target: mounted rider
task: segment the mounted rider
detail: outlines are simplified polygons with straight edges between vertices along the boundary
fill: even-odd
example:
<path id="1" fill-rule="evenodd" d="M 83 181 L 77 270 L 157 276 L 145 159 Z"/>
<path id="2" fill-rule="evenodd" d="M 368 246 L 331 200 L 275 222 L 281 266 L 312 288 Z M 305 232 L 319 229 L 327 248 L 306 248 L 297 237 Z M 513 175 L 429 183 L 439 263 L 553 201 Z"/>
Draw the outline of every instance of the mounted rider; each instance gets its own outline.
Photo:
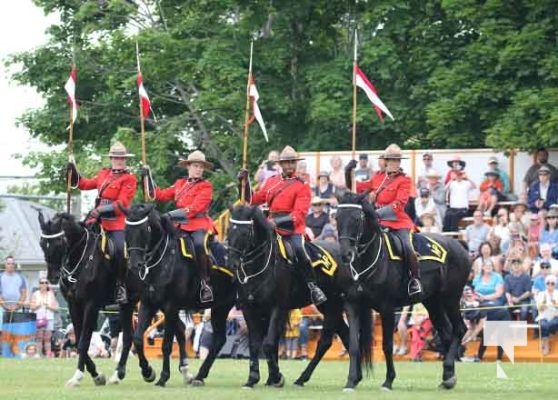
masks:
<path id="1" fill-rule="evenodd" d="M 213 164 L 207 161 L 203 152 L 196 150 L 189 154 L 187 159 L 179 161 L 178 165 L 188 170 L 188 177 L 177 179 L 172 186 L 162 189 L 155 185 L 149 167 L 142 168 L 141 174 L 143 182 L 146 179 L 150 196 L 159 202 L 174 201 L 177 208 L 165 214 L 169 218 L 178 224 L 179 229 L 192 240 L 195 258 L 201 283 L 200 296 L 200 302 L 205 303 L 213 301 L 213 291 L 209 281 L 210 261 L 208 246 L 209 233 L 213 231 L 213 223 L 208 213 L 213 197 L 213 184 L 203 178 L 204 171 L 212 169 Z"/>
<path id="2" fill-rule="evenodd" d="M 85 178 L 78 172 L 76 164 L 72 161 L 67 164 L 67 171 L 71 173 L 71 185 L 73 189 L 88 190 L 97 189 L 98 193 L 95 203 L 95 207 L 89 213 L 90 218 L 100 219 L 102 228 L 114 244 L 115 252 L 112 263 L 116 270 L 116 292 L 115 299 L 117 303 L 122 304 L 127 303 L 127 295 L 125 286 L 127 274 L 127 263 L 125 253 L 125 237 L 124 233 L 125 217 L 118 206 L 129 207 L 136 192 L 137 183 L 135 175 L 131 174 L 126 166 L 127 159 L 135 155 L 128 153 L 125 146 L 120 142 L 115 142 L 110 148 L 108 155 L 112 167 L 101 169 L 94 178 Z"/>
<path id="3" fill-rule="evenodd" d="M 318 305 L 328 300 L 322 290 L 317 286 L 315 274 L 308 255 L 304 248 L 304 238 L 306 226 L 305 220 L 310 208 L 311 198 L 311 189 L 295 174 L 297 161 L 303 160 L 292 147 L 286 146 L 280 154 L 278 162 L 282 170 L 282 174 L 269 177 L 257 192 L 251 193 L 247 170 L 241 170 L 238 175 L 239 181 L 243 180 L 248 183 L 246 187 L 246 201 L 252 204 L 257 205 L 266 203 L 269 209 L 269 221 L 274 227 L 277 233 L 286 241 L 290 242 L 294 251 L 302 274 L 310 291 L 311 299 L 314 304 Z"/>
<path id="4" fill-rule="evenodd" d="M 376 212 L 380 220 L 381 225 L 392 230 L 393 234 L 399 237 L 403 245 L 406 259 L 411 277 L 408 286 L 408 293 L 410 297 L 422 294 L 422 285 L 420 279 L 420 271 L 417 257 L 411 242 L 410 231 L 415 229 L 415 225 L 409 216 L 405 211 L 405 207 L 409 200 L 412 183 L 410 178 L 401 170 L 401 159 L 407 158 L 402 156 L 401 148 L 395 144 L 391 144 L 385 150 L 383 157 L 386 163 L 386 171 L 375 174 L 370 180 L 356 183 L 357 194 L 369 190 L 371 203 L 376 205 Z M 345 169 L 346 186 L 352 188 L 352 171 L 357 165 L 356 160 L 350 160 Z"/>

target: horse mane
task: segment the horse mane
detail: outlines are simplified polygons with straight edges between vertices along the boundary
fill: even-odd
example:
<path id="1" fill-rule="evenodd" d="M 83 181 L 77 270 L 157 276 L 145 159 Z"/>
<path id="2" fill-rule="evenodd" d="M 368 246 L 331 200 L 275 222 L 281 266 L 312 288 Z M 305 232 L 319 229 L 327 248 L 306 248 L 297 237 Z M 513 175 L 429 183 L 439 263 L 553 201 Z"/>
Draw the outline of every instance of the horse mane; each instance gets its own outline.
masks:
<path id="1" fill-rule="evenodd" d="M 263 229 L 264 232 L 268 235 L 272 233 L 273 232 L 273 228 L 269 222 L 267 220 L 264 214 L 261 209 L 257 206 L 252 206 L 251 209 L 252 218 L 256 223 L 256 227 Z"/>
<path id="2" fill-rule="evenodd" d="M 179 235 L 179 231 L 177 227 L 174 222 L 172 222 L 170 218 L 160 215 L 156 210 L 152 210 L 149 217 L 155 219 L 155 222 L 159 222 L 162 230 L 166 233 L 170 235 L 171 238 L 177 238 Z"/>

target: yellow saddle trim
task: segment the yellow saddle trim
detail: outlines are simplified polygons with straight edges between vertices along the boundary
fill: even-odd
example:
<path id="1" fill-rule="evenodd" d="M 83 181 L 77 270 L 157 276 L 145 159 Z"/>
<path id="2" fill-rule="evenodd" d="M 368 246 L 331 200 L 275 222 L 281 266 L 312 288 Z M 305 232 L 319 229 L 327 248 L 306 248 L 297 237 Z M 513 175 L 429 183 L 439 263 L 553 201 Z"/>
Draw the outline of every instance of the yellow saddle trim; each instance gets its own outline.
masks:
<path id="1" fill-rule="evenodd" d="M 417 254 L 418 261 L 426 260 L 437 261 L 435 262 L 445 263 L 447 256 L 447 250 L 439 243 L 433 239 L 427 236 L 422 236 L 429 242 L 428 246 L 432 254 L 426 255 L 421 254 Z M 386 246 L 390 260 L 401 261 L 403 258 L 395 253 L 391 243 L 390 238 L 387 233 L 383 233 Z M 411 245 L 412 243 L 412 233 L 411 235 Z"/>
<path id="2" fill-rule="evenodd" d="M 314 243 L 311 244 L 315 246 L 322 252 L 321 257 L 311 263 L 314 268 L 320 267 L 325 274 L 330 276 L 334 275 L 338 267 L 338 265 L 336 261 L 330 253 L 326 250 L 320 246 Z"/>
<path id="3" fill-rule="evenodd" d="M 279 252 L 282 258 L 290 264 L 292 264 L 292 260 L 288 258 L 286 247 L 282 237 L 279 235 L 277 235 L 277 240 L 278 244 Z"/>
<path id="4" fill-rule="evenodd" d="M 234 275 L 233 273 L 225 268 L 221 267 L 217 265 L 212 265 L 211 268 L 222 273 L 227 275 L 231 277 L 235 276 Z"/>
<path id="5" fill-rule="evenodd" d="M 188 251 L 185 239 L 184 237 L 180 237 L 179 240 L 181 252 L 182 256 L 189 259 L 193 259 L 193 255 L 190 253 Z"/>
<path id="6" fill-rule="evenodd" d="M 390 239 L 387 233 L 384 232 L 383 234 L 385 243 L 388 251 L 388 253 L 390 260 L 399 261 L 403 260 L 402 259 L 399 255 L 395 254 L 395 253 L 392 247 Z"/>
<path id="7" fill-rule="evenodd" d="M 108 251 L 108 238 L 103 230 L 101 233 L 101 242 L 100 247 L 103 254 L 106 259 L 110 261 L 111 257 Z"/>

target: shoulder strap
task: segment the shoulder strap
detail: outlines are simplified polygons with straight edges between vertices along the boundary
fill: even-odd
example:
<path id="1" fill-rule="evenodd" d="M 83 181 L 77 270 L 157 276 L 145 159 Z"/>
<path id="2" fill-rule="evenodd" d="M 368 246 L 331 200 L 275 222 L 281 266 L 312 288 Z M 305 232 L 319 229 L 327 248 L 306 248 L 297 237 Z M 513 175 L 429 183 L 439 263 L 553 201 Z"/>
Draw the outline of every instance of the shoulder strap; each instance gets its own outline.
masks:
<path id="1" fill-rule="evenodd" d="M 101 186 L 98 191 L 98 198 L 102 198 L 102 194 L 107 188 L 110 184 L 114 182 L 122 176 L 124 175 L 111 175 L 105 180 Z"/>
<path id="2" fill-rule="evenodd" d="M 203 181 L 203 179 L 201 179 L 194 182 L 188 182 L 186 179 L 186 184 L 182 187 L 178 193 L 175 193 L 175 200 L 177 200 L 185 193 L 190 190 L 198 183 L 199 183 Z"/>

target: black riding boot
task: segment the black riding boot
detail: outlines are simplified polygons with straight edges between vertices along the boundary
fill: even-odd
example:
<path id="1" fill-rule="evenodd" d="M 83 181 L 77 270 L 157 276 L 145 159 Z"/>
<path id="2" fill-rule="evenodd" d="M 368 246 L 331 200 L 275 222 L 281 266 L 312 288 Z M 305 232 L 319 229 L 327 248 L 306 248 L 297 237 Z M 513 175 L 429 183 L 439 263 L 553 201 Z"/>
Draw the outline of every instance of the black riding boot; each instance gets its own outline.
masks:
<path id="1" fill-rule="evenodd" d="M 422 294 L 422 286 L 420 278 L 420 270 L 416 253 L 410 249 L 408 258 L 409 266 L 411 277 L 408 284 L 408 292 L 409 296 L 416 296 Z"/>
<path id="2" fill-rule="evenodd" d="M 313 268 L 310 264 L 306 262 L 301 266 L 304 278 L 310 291 L 311 300 L 315 305 L 319 305 L 326 301 L 327 301 L 327 297 L 316 283 L 316 280 Z"/>
<path id="3" fill-rule="evenodd" d="M 124 304 L 128 303 L 126 284 L 127 278 L 127 264 L 125 260 L 120 262 L 118 267 L 116 285 L 115 300 L 117 304 Z"/>
<path id="4" fill-rule="evenodd" d="M 211 302 L 214 300 L 212 288 L 209 281 L 209 272 L 210 264 L 209 257 L 204 254 L 198 257 L 198 271 L 199 271 L 201 287 L 200 292 L 200 302 L 203 303 Z"/>

